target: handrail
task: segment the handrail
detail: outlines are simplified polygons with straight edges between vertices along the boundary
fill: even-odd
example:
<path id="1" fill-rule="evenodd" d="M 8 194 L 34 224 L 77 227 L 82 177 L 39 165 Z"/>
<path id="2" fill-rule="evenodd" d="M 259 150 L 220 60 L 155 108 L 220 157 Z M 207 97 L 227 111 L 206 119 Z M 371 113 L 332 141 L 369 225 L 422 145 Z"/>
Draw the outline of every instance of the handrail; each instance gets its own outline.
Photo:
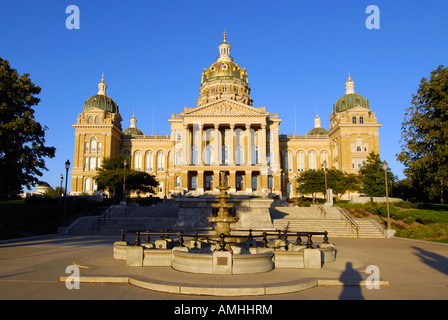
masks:
<path id="1" fill-rule="evenodd" d="M 346 222 L 347 222 L 350 224 L 352 232 L 353 232 L 353 227 L 356 231 L 357 236 L 359 239 L 359 226 L 347 212 L 342 208 L 336 206 L 336 207 L 340 212 L 342 217 L 345 218 Z"/>
<path id="2" fill-rule="evenodd" d="M 305 243 L 307 248 L 312 248 L 313 244 L 312 239 L 312 235 L 323 235 L 323 243 L 328 244 L 328 231 L 318 232 L 289 232 L 285 229 L 282 233 L 282 229 L 277 229 L 276 232 L 264 232 L 260 235 L 256 235 L 252 234 L 253 229 L 245 230 L 243 231 L 248 231 L 248 236 L 240 235 L 226 235 L 222 233 L 219 237 L 220 239 L 216 239 L 218 235 L 203 234 L 199 234 L 197 228 L 193 234 L 186 234 L 182 231 L 164 229 L 151 231 L 149 230 L 144 231 L 134 230 L 128 230 L 126 231 L 122 229 L 121 234 L 120 241 L 125 241 L 125 233 L 137 235 L 134 242 L 137 247 L 141 245 L 140 235 L 146 235 L 146 241 L 149 242 L 149 236 L 152 235 L 160 236 L 161 239 L 165 239 L 165 237 L 174 236 L 178 236 L 179 240 L 179 246 L 184 246 L 184 237 L 191 238 L 198 240 L 200 239 L 218 243 L 222 250 L 225 246 L 225 238 L 230 238 L 234 237 L 241 238 L 245 238 L 249 240 L 262 237 L 263 247 L 267 247 L 268 242 L 266 237 L 277 235 L 279 239 L 287 241 L 288 236 L 297 236 L 297 243 L 302 243 L 301 236 L 307 237 L 307 241 Z"/>
<path id="3" fill-rule="evenodd" d="M 321 212 L 321 219 L 323 215 L 324 220 L 326 216 L 326 211 L 323 206 L 318 203 L 317 206 L 317 207 Z"/>

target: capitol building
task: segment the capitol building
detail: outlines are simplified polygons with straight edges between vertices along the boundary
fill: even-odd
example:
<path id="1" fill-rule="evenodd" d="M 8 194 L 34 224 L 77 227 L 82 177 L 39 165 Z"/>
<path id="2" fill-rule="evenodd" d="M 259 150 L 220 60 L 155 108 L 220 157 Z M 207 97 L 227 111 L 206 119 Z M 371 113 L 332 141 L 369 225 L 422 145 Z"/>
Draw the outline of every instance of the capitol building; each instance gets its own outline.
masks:
<path id="1" fill-rule="evenodd" d="M 144 134 L 137 126 L 135 115 L 131 118 L 129 128 L 122 130 L 122 120 L 117 103 L 106 93 L 107 86 L 103 76 L 98 86 L 98 93 L 86 100 L 82 111 L 73 125 L 75 132 L 74 161 L 72 175 L 72 194 L 93 193 L 97 190 L 94 177 L 104 158 L 122 153 L 126 156 L 132 169 L 146 172 L 155 176 L 159 184 L 156 194 L 161 197 L 176 194 L 190 194 L 197 195 L 218 192 L 220 171 L 225 171 L 230 193 L 255 195 L 276 194 L 285 197 L 297 197 L 295 181 L 300 173 L 306 170 L 321 169 L 325 164 L 327 168 L 336 168 L 349 173 L 356 173 L 372 151 L 379 154 L 379 126 L 375 113 L 371 111 L 369 100 L 354 91 L 355 85 L 349 73 L 345 94 L 334 103 L 329 121 L 329 128 L 325 129 L 317 113 L 308 133 L 303 135 L 280 134 L 281 115 L 269 112 L 268 108 L 255 106 L 251 95 L 247 71 L 236 63 L 230 54 L 231 48 L 225 36 L 219 47 L 219 58 L 202 72 L 197 107 L 185 107 L 182 113 L 173 113 L 168 121 L 170 125 L 170 134 Z"/>

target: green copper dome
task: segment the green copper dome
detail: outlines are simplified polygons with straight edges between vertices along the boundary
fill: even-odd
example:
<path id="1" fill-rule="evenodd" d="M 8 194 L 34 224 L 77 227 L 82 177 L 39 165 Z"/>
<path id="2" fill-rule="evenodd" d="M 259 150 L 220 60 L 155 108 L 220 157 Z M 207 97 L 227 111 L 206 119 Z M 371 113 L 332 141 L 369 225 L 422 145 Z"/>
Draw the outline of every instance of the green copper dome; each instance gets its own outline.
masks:
<path id="1" fill-rule="evenodd" d="M 327 135 L 328 133 L 328 131 L 324 128 L 320 127 L 316 127 L 312 129 L 308 132 L 308 135 Z"/>
<path id="2" fill-rule="evenodd" d="M 135 127 L 130 127 L 123 131 L 123 134 L 126 135 L 143 135 L 143 132 L 139 129 Z"/>
<path id="3" fill-rule="evenodd" d="M 359 94 L 355 93 L 351 93 L 343 96 L 334 104 L 333 112 L 341 112 L 349 110 L 359 106 L 367 109 L 370 110 L 369 100 Z"/>
<path id="4" fill-rule="evenodd" d="M 104 94 L 96 94 L 85 101 L 83 111 L 85 111 L 91 108 L 98 108 L 102 110 L 104 110 L 108 112 L 117 113 L 118 111 L 118 106 L 114 101 L 113 99 L 108 96 Z"/>

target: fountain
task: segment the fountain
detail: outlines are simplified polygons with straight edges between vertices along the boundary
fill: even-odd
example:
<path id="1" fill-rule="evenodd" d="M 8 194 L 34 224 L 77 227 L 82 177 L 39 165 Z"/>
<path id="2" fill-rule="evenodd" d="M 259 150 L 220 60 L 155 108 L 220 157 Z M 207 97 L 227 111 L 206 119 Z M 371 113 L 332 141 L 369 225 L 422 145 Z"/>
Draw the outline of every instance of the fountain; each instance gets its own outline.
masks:
<path id="1" fill-rule="evenodd" d="M 220 176 L 220 185 L 216 188 L 221 191 L 219 194 L 214 196 L 218 199 L 220 199 L 220 203 L 212 203 L 211 206 L 219 209 L 216 217 L 208 217 L 208 221 L 215 223 L 215 230 L 218 236 L 222 234 L 226 235 L 230 235 L 230 224 L 238 222 L 239 218 L 229 216 L 228 208 L 232 208 L 236 205 L 232 203 L 228 203 L 226 199 L 232 197 L 226 191 L 231 187 L 226 186 L 225 179 L 225 173 L 221 171 Z"/>
<path id="2" fill-rule="evenodd" d="M 220 172 L 220 193 L 214 197 L 220 201 L 211 204 L 212 207 L 218 209 L 217 215 L 206 218 L 215 225 L 215 234 L 211 234 L 208 230 L 202 233 L 198 232 L 197 228 L 185 229 L 178 231 L 163 230 L 159 231 L 127 231 L 127 233 L 135 233 L 136 237 L 133 245 L 126 243 L 124 236 L 125 232 L 123 229 L 121 240 L 114 243 L 114 259 L 125 260 L 127 266 L 167 266 L 179 271 L 194 273 L 211 274 L 242 274 L 268 272 L 276 268 L 321 268 L 324 263 L 335 261 L 335 246 L 328 243 L 327 232 L 295 232 L 284 230 L 282 233 L 279 229 L 274 233 L 270 230 L 257 230 L 258 234 L 253 234 L 253 230 L 238 230 L 238 235 L 232 235 L 230 224 L 238 222 L 238 218 L 229 214 L 229 209 L 235 207 L 234 203 L 226 202 L 232 196 L 227 193 L 228 188 L 225 182 L 225 172 Z M 323 236 L 323 242 L 314 248 L 311 238 L 319 235 Z M 146 235 L 145 243 L 140 242 L 140 235 Z M 150 236 L 160 236 L 156 241 L 151 242 Z M 302 243 L 301 236 L 307 237 L 307 241 Z M 295 238 L 295 242 L 289 241 L 291 237 Z M 186 242 L 184 238 L 190 238 L 190 242 Z M 241 232 L 248 232 L 247 236 Z M 176 242 L 172 237 L 177 237 Z M 261 241 L 255 239 L 260 237 Z"/>

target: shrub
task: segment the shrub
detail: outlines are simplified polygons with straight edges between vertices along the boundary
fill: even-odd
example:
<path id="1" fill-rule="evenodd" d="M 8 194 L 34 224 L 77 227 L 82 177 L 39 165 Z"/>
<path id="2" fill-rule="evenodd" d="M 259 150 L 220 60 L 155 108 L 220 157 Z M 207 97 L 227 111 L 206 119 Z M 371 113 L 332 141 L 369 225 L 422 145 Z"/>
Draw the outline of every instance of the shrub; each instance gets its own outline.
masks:
<path id="1" fill-rule="evenodd" d="M 400 237 L 412 239 L 416 239 L 439 238 L 444 238 L 448 237 L 448 223 L 431 223 L 433 224 L 413 226 L 407 229 L 398 230 L 396 234 L 397 237 Z"/>

